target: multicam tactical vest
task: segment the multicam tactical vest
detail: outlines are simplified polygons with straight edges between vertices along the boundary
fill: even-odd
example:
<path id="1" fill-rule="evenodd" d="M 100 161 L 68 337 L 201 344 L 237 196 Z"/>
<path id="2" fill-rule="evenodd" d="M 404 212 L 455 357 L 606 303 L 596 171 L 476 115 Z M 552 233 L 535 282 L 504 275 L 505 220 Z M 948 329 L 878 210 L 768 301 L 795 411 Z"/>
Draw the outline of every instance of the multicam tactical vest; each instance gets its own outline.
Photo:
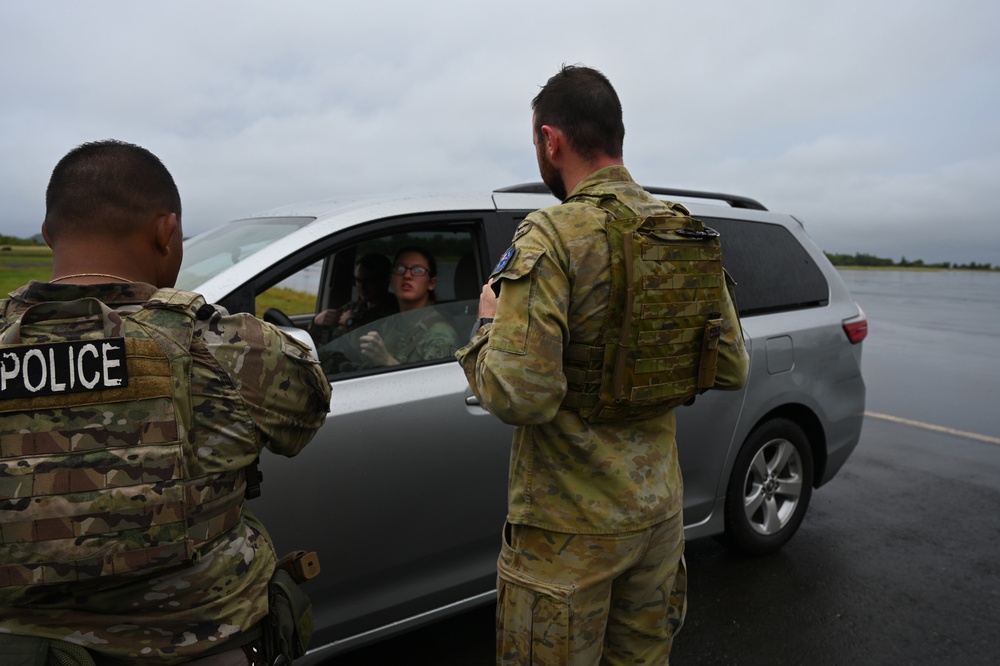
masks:
<path id="1" fill-rule="evenodd" d="M 190 372 L 192 363 L 190 350 L 195 319 L 205 302 L 200 295 L 162 288 L 137 312 L 123 315 L 96 299 L 39 303 L 15 313 L 12 302 L 0 301 L 0 314 L 7 314 L 0 335 L 0 586 L 64 583 L 101 577 L 138 574 L 197 560 L 200 545 L 228 532 L 241 518 L 245 479 L 242 471 L 192 478 L 188 438 L 192 423 Z"/>
<path id="2" fill-rule="evenodd" d="M 722 290 L 726 288 L 718 233 L 691 217 L 683 206 L 673 203 L 663 215 L 639 216 L 612 192 L 586 190 L 567 201 L 585 201 L 609 211 L 606 229 L 611 251 L 612 280 L 610 301 L 596 345 L 570 343 L 563 362 L 569 386 L 563 407 L 578 410 L 585 419 L 594 422 L 649 418 L 686 402 L 714 384 L 722 321 L 721 310 Z"/>

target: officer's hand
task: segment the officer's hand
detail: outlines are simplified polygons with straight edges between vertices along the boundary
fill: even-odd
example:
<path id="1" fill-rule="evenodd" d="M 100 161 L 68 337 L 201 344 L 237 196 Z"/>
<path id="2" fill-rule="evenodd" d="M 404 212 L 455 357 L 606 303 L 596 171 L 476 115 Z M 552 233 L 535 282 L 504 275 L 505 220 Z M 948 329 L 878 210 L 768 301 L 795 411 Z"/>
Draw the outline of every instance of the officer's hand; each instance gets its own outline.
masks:
<path id="1" fill-rule="evenodd" d="M 498 298 L 492 289 L 493 277 L 483 287 L 480 298 L 479 310 L 478 314 L 479 318 L 494 318 L 496 311 Z"/>

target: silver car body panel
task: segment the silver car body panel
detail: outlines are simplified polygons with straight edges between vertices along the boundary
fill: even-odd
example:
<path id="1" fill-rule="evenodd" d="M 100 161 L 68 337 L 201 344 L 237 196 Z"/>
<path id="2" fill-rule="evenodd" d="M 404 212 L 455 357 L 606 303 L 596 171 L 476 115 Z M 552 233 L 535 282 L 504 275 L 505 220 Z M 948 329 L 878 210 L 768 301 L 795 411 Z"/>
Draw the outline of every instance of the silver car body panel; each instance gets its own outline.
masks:
<path id="1" fill-rule="evenodd" d="M 315 440 L 294 460 L 262 455 L 263 496 L 249 505 L 268 528 L 280 554 L 293 549 L 316 550 L 321 557 L 322 575 L 305 585 L 314 605 L 316 633 L 302 664 L 318 663 L 330 656 L 493 599 L 495 565 L 504 514 L 512 429 L 477 406 L 457 361 L 446 361 L 394 371 L 332 378 L 331 414 Z M 864 408 L 864 386 L 860 370 L 861 346 L 848 344 L 841 323 L 859 313 L 840 277 L 795 218 L 770 212 L 685 201 L 694 215 L 780 225 L 792 234 L 816 264 L 830 288 L 826 304 L 747 316 L 742 321 L 751 362 L 748 386 L 736 392 L 705 392 L 693 406 L 678 410 L 678 442 L 685 483 L 685 520 L 688 539 L 718 534 L 724 530 L 724 504 L 728 480 L 740 447 L 756 426 L 780 414 L 809 425 L 817 468 L 816 486 L 829 481 L 857 445 Z M 329 201 L 281 207 L 247 219 L 300 216 L 317 218 L 196 287 L 211 302 L 218 302 L 268 272 L 276 262 L 369 224 L 424 214 L 465 212 L 498 217 L 496 211 L 529 211 L 558 203 L 553 197 L 534 194 L 496 193 L 478 196 L 417 197 L 392 200 Z M 491 241 L 481 265 L 489 267 L 503 249 Z"/>

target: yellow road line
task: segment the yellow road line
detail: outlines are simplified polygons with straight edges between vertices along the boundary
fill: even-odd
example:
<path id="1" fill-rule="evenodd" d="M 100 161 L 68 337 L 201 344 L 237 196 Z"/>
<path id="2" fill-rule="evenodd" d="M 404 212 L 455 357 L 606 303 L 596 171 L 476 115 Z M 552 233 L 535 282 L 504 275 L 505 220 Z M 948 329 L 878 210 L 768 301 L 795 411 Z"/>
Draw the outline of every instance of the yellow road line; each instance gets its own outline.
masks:
<path id="1" fill-rule="evenodd" d="M 993 444 L 1000 445 L 1000 438 L 990 436 L 917 421 L 885 414 L 868 411 L 864 414 L 871 417 L 908 425 L 925 429 Z"/>

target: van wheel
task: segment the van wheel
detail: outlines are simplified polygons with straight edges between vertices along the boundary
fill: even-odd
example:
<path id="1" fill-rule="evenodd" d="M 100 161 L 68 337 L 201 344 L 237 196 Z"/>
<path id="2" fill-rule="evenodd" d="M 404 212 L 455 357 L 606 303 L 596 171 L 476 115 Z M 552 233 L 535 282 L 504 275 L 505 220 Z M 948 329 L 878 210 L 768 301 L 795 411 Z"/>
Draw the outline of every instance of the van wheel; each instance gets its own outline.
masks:
<path id="1" fill-rule="evenodd" d="M 791 420 L 777 418 L 764 423 L 752 432 L 744 443 L 737 457 L 728 484 L 725 507 L 726 538 L 737 550 L 750 555 L 763 555 L 777 551 L 793 536 L 804 518 L 811 496 L 813 481 L 813 462 L 811 449 L 803 430 Z"/>

